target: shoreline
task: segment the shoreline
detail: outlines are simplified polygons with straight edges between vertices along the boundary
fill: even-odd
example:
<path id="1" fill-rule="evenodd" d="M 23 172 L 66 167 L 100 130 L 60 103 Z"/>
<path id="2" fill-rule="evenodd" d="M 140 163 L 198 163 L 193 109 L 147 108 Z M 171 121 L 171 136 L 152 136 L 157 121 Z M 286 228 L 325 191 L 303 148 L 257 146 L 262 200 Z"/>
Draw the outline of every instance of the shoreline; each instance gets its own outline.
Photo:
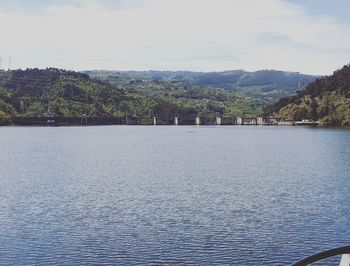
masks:
<path id="1" fill-rule="evenodd" d="M 118 126 L 126 126 L 139 127 L 137 126 L 146 127 L 247 127 L 245 126 L 252 127 L 293 127 L 300 128 L 302 127 L 320 129 L 345 129 L 350 130 L 350 126 L 343 126 L 321 125 L 310 125 L 306 124 L 292 125 L 271 125 L 267 124 L 263 125 L 253 125 L 249 124 L 245 125 L 226 125 L 204 124 L 197 125 L 195 124 L 181 124 L 177 125 L 171 124 L 159 124 L 155 125 L 151 124 L 93 124 L 85 125 L 73 124 L 51 125 L 31 125 L 11 124 L 6 125 L 0 125 L 0 128 L 13 127 L 43 128 L 48 128 L 71 127 L 95 127 Z"/>

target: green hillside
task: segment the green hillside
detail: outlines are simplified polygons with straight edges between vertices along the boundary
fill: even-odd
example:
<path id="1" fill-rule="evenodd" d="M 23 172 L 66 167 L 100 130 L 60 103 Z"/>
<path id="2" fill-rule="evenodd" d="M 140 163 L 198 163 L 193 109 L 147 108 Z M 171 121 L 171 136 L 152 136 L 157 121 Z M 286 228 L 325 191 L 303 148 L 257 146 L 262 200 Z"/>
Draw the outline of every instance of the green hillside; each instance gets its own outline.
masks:
<path id="1" fill-rule="evenodd" d="M 300 88 L 305 88 L 307 84 L 315 80 L 317 76 L 306 75 L 295 72 L 289 72 L 270 70 L 264 70 L 252 72 L 237 70 L 218 72 L 201 72 L 179 71 L 149 71 L 85 71 L 92 77 L 110 81 L 117 81 L 122 78 L 147 79 L 158 81 L 180 81 L 184 83 L 195 87 L 221 89 L 232 92 L 241 97 L 250 97 L 267 101 L 275 101 L 282 97 L 294 94 L 300 83 Z"/>
<path id="2" fill-rule="evenodd" d="M 280 99 L 279 101 L 265 109 L 265 114 L 274 114 L 279 117 L 283 118 L 290 117 L 294 118 L 295 120 L 310 119 L 317 121 L 324 125 L 350 126 L 350 65 L 346 65 L 341 69 L 334 72 L 333 75 L 319 79 L 309 84 L 305 90 L 298 91 L 296 95 Z"/>
<path id="3" fill-rule="evenodd" d="M 87 74 L 49 68 L 44 70 L 36 69 L 5 71 L 0 72 L 0 124 L 9 124 L 13 116 L 38 117 L 46 116 L 48 109 L 58 116 L 69 117 L 79 117 L 83 116 L 92 117 L 136 117 L 141 120 L 155 116 L 165 119 L 172 119 L 176 116 L 185 117 L 200 115 L 205 118 L 209 118 L 219 115 L 235 115 L 254 116 L 262 112 L 263 107 L 267 105 L 269 101 L 240 96 L 228 91 L 197 87 L 182 81 L 166 80 L 136 79 L 125 77 L 121 77 L 113 80 L 103 81 L 91 78 Z"/>

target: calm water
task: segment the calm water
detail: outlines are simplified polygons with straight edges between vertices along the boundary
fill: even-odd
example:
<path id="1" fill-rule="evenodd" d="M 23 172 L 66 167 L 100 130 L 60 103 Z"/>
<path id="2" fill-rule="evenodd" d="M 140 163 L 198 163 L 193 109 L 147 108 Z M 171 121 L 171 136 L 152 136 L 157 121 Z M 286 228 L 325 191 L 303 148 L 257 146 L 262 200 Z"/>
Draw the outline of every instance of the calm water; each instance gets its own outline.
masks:
<path id="1" fill-rule="evenodd" d="M 12 127 L 0 127 L 0 264 L 10 265 L 47 264 L 75 265 L 82 264 L 169 264 L 176 263 L 209 265 L 218 264 L 249 265 L 285 265 L 321 250 L 350 244 L 350 131 L 291 127 L 174 127 L 111 126 L 107 127 L 62 127 L 58 128 Z"/>

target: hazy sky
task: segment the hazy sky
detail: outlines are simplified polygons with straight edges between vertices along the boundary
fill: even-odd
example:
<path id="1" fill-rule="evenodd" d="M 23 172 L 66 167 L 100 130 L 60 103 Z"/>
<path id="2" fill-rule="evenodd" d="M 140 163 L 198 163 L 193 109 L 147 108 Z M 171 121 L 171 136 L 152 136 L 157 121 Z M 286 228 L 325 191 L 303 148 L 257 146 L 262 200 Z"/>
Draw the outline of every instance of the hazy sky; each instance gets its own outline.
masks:
<path id="1" fill-rule="evenodd" d="M 254 70 L 263 69 L 273 69 L 293 71 L 314 74 L 329 74 L 344 65 L 350 63 L 350 0 L 344 0 L 113 0 L 0 0 L 0 53 L 3 67 L 8 67 L 8 56 L 12 55 L 12 68 L 43 67 L 50 66 L 78 70 L 94 69 L 137 70 L 157 69 L 162 70 L 180 70 L 213 71 L 236 69 Z"/>

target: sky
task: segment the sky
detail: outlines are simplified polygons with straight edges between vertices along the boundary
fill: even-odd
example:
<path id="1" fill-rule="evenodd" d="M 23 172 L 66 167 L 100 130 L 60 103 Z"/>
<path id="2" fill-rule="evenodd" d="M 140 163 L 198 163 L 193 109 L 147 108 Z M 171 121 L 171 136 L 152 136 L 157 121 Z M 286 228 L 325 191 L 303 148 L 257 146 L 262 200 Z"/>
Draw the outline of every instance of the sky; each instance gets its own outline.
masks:
<path id="1" fill-rule="evenodd" d="M 350 0 L 0 0 L 0 45 L 1 67 L 8 68 L 11 55 L 11 68 L 55 67 L 76 70 L 106 69 L 111 70 L 171 70 L 216 71 L 239 69 L 251 71 L 266 69 L 272 69 L 322 75 L 328 75 L 350 62 L 350 17 L 347 13 L 350 8 Z"/>

